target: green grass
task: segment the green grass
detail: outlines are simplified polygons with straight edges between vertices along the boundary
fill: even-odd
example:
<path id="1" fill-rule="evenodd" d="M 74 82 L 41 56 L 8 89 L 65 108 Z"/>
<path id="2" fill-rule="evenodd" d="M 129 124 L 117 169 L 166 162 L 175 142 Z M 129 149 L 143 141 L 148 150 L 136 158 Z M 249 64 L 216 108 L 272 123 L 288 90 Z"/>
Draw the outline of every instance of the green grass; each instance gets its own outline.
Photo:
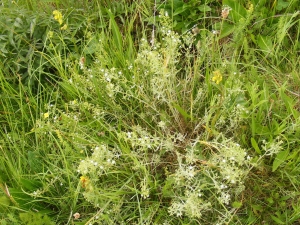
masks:
<path id="1" fill-rule="evenodd" d="M 299 162 L 300 110 L 299 31 L 300 19 L 296 1 L 248 1 L 158 1 L 121 1 L 40 1 L 21 0 L 13 2 L 3 1 L 0 14 L 0 26 L 3 32 L 0 37 L 0 125 L 0 224 L 207 224 L 296 224 L 300 222 Z M 62 13 L 62 24 L 52 16 L 54 9 Z"/>

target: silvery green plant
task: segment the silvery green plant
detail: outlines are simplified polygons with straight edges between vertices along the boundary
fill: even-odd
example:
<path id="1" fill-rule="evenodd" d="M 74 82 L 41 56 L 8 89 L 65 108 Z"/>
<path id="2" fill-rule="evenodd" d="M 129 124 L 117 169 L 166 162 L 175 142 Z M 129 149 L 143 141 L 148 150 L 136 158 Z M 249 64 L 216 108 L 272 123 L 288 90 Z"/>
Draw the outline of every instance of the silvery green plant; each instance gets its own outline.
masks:
<path id="1" fill-rule="evenodd" d="M 225 137 L 229 131 L 243 122 L 247 108 L 244 92 L 240 82 L 234 79 L 228 79 L 228 86 L 235 87 L 228 90 L 222 84 L 224 77 L 220 71 L 215 72 L 207 82 L 203 84 L 198 81 L 199 76 L 184 74 L 185 69 L 192 69 L 188 62 L 187 67 L 180 70 L 177 64 L 186 59 L 182 55 L 183 50 L 189 54 L 194 37 L 190 32 L 180 36 L 171 29 L 171 20 L 166 14 L 160 13 L 161 25 L 159 29 L 161 41 L 155 40 L 154 44 L 141 38 L 140 48 L 133 62 L 126 62 L 126 68 L 117 68 L 109 63 L 103 39 L 99 43 L 95 64 L 89 68 L 82 65 L 73 73 L 68 85 L 78 87 L 79 92 L 83 92 L 84 98 L 99 99 L 88 102 L 80 97 L 68 103 L 68 118 L 82 124 L 88 116 L 103 132 L 99 138 L 87 138 L 89 144 L 83 149 L 87 156 L 80 160 L 77 170 L 80 185 L 84 198 L 98 209 L 97 218 L 93 221 L 104 222 L 110 213 L 126 214 L 126 210 L 138 207 L 140 220 L 168 215 L 179 220 L 187 218 L 203 222 L 207 221 L 223 223 L 230 220 L 230 215 L 234 211 L 233 202 L 238 201 L 244 189 L 244 181 L 253 165 L 251 156 L 232 138 Z M 205 108 L 203 117 L 196 122 L 194 117 L 201 116 L 193 104 L 206 104 L 210 84 L 215 90 L 209 102 L 221 112 L 216 113 L 216 108 Z M 188 106 L 195 116 L 185 115 L 182 109 L 173 105 L 179 101 Z M 126 113 L 131 105 L 138 106 L 132 116 Z M 199 87 L 194 97 L 192 93 L 196 82 Z M 79 149 L 83 147 L 78 141 L 74 144 Z M 122 222 L 117 216 L 113 222 Z M 163 210 L 156 212 L 158 206 Z M 88 85 L 88 90 L 81 89 Z M 115 211 L 111 209 L 119 205 Z M 79 134 L 82 138 L 85 134 Z M 213 117 L 215 122 L 211 123 Z"/>

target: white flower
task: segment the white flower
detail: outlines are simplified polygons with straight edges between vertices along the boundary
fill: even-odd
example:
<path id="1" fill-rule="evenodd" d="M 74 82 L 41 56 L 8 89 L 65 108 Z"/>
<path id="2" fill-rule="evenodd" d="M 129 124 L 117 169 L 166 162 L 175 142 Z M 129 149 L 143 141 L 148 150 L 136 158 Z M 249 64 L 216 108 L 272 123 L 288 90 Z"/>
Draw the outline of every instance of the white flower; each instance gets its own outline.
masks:
<path id="1" fill-rule="evenodd" d="M 228 187 L 224 184 L 221 184 L 220 188 L 223 189 L 227 188 Z"/>
<path id="2" fill-rule="evenodd" d="M 85 58 L 83 57 L 81 57 L 79 61 L 79 66 L 82 71 L 84 68 Z"/>
<path id="3" fill-rule="evenodd" d="M 80 218 L 80 215 L 77 211 L 77 213 L 73 214 L 73 216 L 75 220 Z"/>
<path id="4" fill-rule="evenodd" d="M 166 127 L 166 123 L 164 121 L 160 121 L 158 124 L 159 127 L 161 128 L 165 128 Z"/>
<path id="5" fill-rule="evenodd" d="M 132 133 L 131 132 L 127 132 L 127 137 L 130 138 L 132 137 Z"/>
<path id="6" fill-rule="evenodd" d="M 213 35 L 216 35 L 220 33 L 220 31 L 214 30 L 212 30 Z"/>

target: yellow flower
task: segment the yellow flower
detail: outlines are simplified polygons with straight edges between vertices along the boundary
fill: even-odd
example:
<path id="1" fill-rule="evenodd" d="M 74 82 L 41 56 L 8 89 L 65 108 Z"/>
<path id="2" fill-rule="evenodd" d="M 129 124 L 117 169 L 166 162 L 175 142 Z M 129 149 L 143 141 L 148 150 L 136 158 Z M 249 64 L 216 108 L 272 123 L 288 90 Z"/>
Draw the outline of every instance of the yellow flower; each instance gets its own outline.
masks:
<path id="1" fill-rule="evenodd" d="M 219 84 L 222 80 L 222 75 L 220 71 L 221 70 L 215 70 L 217 71 L 213 71 L 213 75 L 214 75 L 212 79 L 212 81 L 216 83 L 217 84 Z"/>
<path id="2" fill-rule="evenodd" d="M 249 7 L 247 11 L 249 14 L 253 14 L 252 13 L 254 9 L 254 8 L 253 4 L 249 4 Z"/>
<path id="3" fill-rule="evenodd" d="M 68 24 L 63 24 L 65 25 L 61 27 L 60 30 L 66 30 L 68 26 L 66 25 Z"/>
<path id="4" fill-rule="evenodd" d="M 86 187 L 89 182 L 89 178 L 84 176 L 81 176 L 80 178 L 81 184 L 83 188 L 87 188 Z"/>
<path id="5" fill-rule="evenodd" d="M 49 31 L 48 34 L 48 38 L 52 38 L 54 34 L 54 32 L 53 31 Z"/>
<path id="6" fill-rule="evenodd" d="M 53 11 L 54 18 L 57 22 L 58 21 L 59 24 L 61 25 L 63 22 L 63 17 L 60 11 L 56 10 Z"/>
<path id="7" fill-rule="evenodd" d="M 43 114 L 44 119 L 47 119 L 49 117 L 49 113 L 48 112 Z"/>

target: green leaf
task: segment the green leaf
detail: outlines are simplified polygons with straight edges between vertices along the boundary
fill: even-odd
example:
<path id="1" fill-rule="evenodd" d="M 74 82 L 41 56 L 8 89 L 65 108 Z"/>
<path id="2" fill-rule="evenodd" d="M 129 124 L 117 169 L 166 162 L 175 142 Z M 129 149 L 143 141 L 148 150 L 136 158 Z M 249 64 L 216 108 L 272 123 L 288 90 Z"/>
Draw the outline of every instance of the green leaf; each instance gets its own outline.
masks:
<path id="1" fill-rule="evenodd" d="M 208 5 L 204 4 L 202 5 L 201 5 L 197 8 L 200 10 L 198 11 L 205 12 L 211 11 L 211 9 Z"/>
<path id="2" fill-rule="evenodd" d="M 15 20 L 14 24 L 13 24 L 15 27 L 22 28 L 23 24 L 23 22 L 21 18 L 17 17 Z"/>
<path id="3" fill-rule="evenodd" d="M 187 7 L 183 7 L 186 5 L 183 5 L 183 6 L 176 9 L 173 14 L 175 16 L 182 13 L 187 10 L 189 9 Z"/>
<path id="4" fill-rule="evenodd" d="M 281 11 L 283 9 L 287 8 L 288 7 L 290 3 L 288 2 L 286 2 L 282 0 L 278 0 L 276 8 L 276 10 Z"/>
<path id="5" fill-rule="evenodd" d="M 92 38 L 84 49 L 85 50 L 83 50 L 86 55 L 90 55 L 94 53 L 98 50 L 97 48 L 98 44 L 97 40 L 94 36 L 94 38 Z"/>
<path id="6" fill-rule="evenodd" d="M 240 2 L 241 1 L 231 0 L 223 0 L 223 5 L 227 5 L 232 8 L 232 9 L 229 15 L 234 21 L 236 24 L 240 19 L 244 18 L 243 19 L 247 17 L 247 11 Z"/>
<path id="7" fill-rule="evenodd" d="M 174 195 L 172 187 L 174 185 L 175 181 L 174 179 L 169 177 L 166 181 L 164 187 L 163 186 L 162 191 L 163 197 L 170 197 Z"/>
<path id="8" fill-rule="evenodd" d="M 36 18 L 32 20 L 30 24 L 30 38 L 32 38 L 36 24 Z"/>
<path id="9" fill-rule="evenodd" d="M 263 212 L 263 207 L 261 205 L 257 205 L 251 204 L 252 209 L 255 215 L 257 215 L 261 214 L 262 210 Z"/>
<path id="10" fill-rule="evenodd" d="M 28 212 L 24 213 L 20 213 L 19 215 L 20 219 L 22 222 L 22 224 L 39 225 L 54 225 L 54 221 L 53 223 L 50 218 L 45 214 L 40 213 L 36 212 Z"/>
<path id="11" fill-rule="evenodd" d="M 273 48 L 273 46 L 271 38 L 267 36 L 258 35 L 257 38 L 257 43 L 261 50 L 266 54 L 270 54 L 272 52 Z"/>
<path id="12" fill-rule="evenodd" d="M 238 202 L 236 201 L 232 203 L 232 207 L 235 208 L 240 208 L 242 206 L 242 202 Z"/>
<path id="13" fill-rule="evenodd" d="M 223 38 L 228 36 L 234 32 L 235 28 L 235 26 L 226 22 L 223 22 L 222 29 L 220 34 L 220 38 Z"/>
<path id="14" fill-rule="evenodd" d="M 42 172 L 43 168 L 42 162 L 42 158 L 38 152 L 36 151 L 28 151 L 27 153 L 29 168 L 34 172 L 39 173 L 37 172 Z"/>
<path id="15" fill-rule="evenodd" d="M 1 196 L 0 199 L 0 213 L 4 213 L 8 208 L 8 207 L 10 204 L 11 203 L 9 198 L 6 196 Z"/>
<path id="16" fill-rule="evenodd" d="M 276 157 L 273 163 L 272 168 L 272 172 L 276 171 L 279 166 L 285 161 L 289 154 L 289 149 L 287 149 L 287 150 L 279 152 Z"/>
<path id="17" fill-rule="evenodd" d="M 261 155 L 262 154 L 260 149 L 255 139 L 251 137 L 251 142 L 252 146 L 255 150 L 257 153 Z"/>
<path id="18" fill-rule="evenodd" d="M 41 182 L 36 180 L 30 179 L 21 178 L 20 180 L 21 186 L 22 184 L 22 189 L 27 191 L 32 192 L 42 187 L 43 186 Z"/>
<path id="19" fill-rule="evenodd" d="M 278 224 L 284 224 L 282 225 L 287 224 L 285 223 L 279 219 L 279 218 L 272 215 L 271 214 L 271 218 Z"/>
<path id="20" fill-rule="evenodd" d="M 268 197 L 270 198 L 267 198 L 267 200 L 270 205 L 274 204 L 274 199 L 272 197 Z"/>
<path id="21" fill-rule="evenodd" d="M 7 216 L 8 219 L 12 222 L 16 224 L 19 222 L 15 217 L 15 215 L 11 213 L 10 212 Z"/>
<path id="22" fill-rule="evenodd" d="M 188 117 L 189 118 L 191 119 L 192 117 L 182 108 L 178 105 L 178 104 L 174 103 L 172 104 L 174 108 L 178 110 L 179 113 L 183 116 L 186 121 Z"/>
<path id="23" fill-rule="evenodd" d="M 118 49 L 120 51 L 124 50 L 123 49 L 123 45 L 122 36 L 119 28 L 116 22 L 112 13 L 108 10 L 108 13 L 110 17 L 110 28 L 112 32 L 114 44 Z"/>
<path id="24" fill-rule="evenodd" d="M 284 85 L 280 88 L 280 91 L 279 91 L 281 99 L 283 100 L 287 110 L 288 110 L 288 112 L 292 114 L 295 119 L 299 118 L 300 114 L 296 109 L 295 111 L 295 106 L 297 103 L 290 97 L 286 94 L 284 93 L 286 89 Z"/>

